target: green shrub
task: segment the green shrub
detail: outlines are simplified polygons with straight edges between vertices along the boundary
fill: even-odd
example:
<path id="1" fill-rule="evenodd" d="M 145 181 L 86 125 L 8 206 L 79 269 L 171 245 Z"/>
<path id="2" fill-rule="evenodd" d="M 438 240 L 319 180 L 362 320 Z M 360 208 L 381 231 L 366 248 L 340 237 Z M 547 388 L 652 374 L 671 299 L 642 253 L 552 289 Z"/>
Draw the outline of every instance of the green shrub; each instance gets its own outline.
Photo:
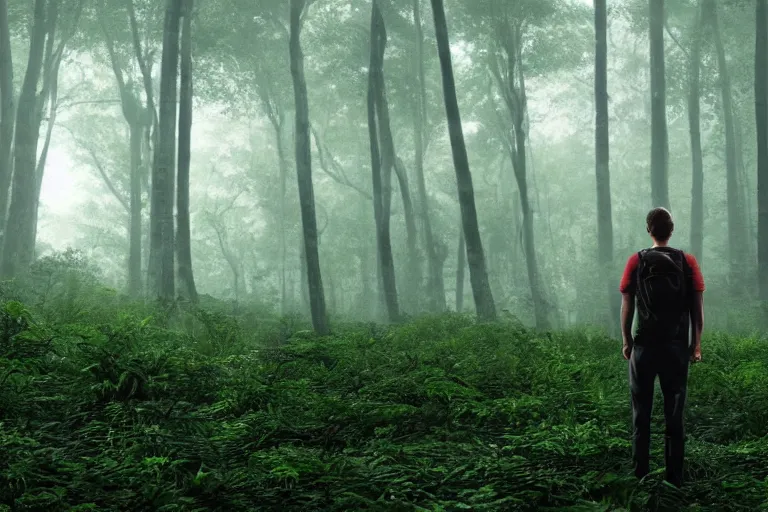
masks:
<path id="1" fill-rule="evenodd" d="M 97 304 L 85 288 L 67 287 L 59 279 L 60 291 L 28 304 L 6 300 L 0 314 L 0 504 L 19 510 L 576 510 L 768 510 L 768 346 L 760 338 L 710 334 L 704 340 L 704 362 L 691 368 L 688 416 L 688 485 L 680 491 L 663 484 L 660 469 L 639 484 L 630 477 L 629 402 L 626 367 L 618 342 L 590 329 L 536 334 L 512 319 L 495 324 L 479 324 L 466 314 L 419 318 L 401 326 L 337 325 L 333 336 L 318 338 L 297 318 L 278 319 L 257 308 L 233 317 L 226 305 L 183 306 L 163 311 L 117 298 Z M 663 465 L 662 408 L 655 408 L 654 460 Z"/>

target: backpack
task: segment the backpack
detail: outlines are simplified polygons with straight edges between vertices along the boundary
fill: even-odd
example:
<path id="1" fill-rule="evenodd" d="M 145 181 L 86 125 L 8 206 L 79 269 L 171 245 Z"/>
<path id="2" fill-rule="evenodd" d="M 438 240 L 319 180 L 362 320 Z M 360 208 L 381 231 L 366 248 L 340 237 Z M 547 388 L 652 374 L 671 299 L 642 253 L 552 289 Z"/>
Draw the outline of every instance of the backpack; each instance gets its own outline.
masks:
<path id="1" fill-rule="evenodd" d="M 637 270 L 637 291 L 638 331 L 654 339 L 673 339 L 680 336 L 680 330 L 684 327 L 687 334 L 688 316 L 690 307 L 691 274 L 684 251 L 663 247 L 642 250 L 638 254 L 639 260 Z"/>

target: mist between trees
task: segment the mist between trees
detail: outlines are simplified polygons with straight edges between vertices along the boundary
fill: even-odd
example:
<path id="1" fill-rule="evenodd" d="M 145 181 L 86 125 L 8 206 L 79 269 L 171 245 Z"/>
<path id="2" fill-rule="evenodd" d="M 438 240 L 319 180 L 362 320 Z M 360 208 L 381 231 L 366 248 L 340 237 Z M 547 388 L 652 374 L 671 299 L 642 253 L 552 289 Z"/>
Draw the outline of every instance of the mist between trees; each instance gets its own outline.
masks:
<path id="1" fill-rule="evenodd" d="M 542 330 L 592 323 L 615 331 L 618 318 L 618 278 L 628 255 L 649 244 L 643 216 L 653 206 L 669 206 L 676 221 L 672 244 L 693 253 L 700 261 L 707 285 L 707 325 L 738 331 L 765 325 L 768 294 L 768 124 L 765 1 L 651 1 L 487 0 L 359 0 L 207 0 L 39 0 L 0 2 L 0 220 L 3 226 L 0 271 L 4 280 L 23 277 L 33 262 L 72 247 L 97 268 L 100 281 L 129 297 L 197 302 L 200 294 L 230 300 L 236 307 L 311 318 L 318 333 L 330 331 L 329 318 L 397 322 L 407 317 L 450 310 L 476 313 L 483 321 L 510 315 Z"/>

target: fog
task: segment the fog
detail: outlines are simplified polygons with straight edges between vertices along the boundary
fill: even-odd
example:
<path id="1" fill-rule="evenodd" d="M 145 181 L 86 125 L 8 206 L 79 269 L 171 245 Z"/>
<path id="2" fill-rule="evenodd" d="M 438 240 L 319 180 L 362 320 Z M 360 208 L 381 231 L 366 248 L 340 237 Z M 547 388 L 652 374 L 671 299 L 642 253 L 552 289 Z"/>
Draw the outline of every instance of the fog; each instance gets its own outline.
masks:
<path id="1" fill-rule="evenodd" d="M 457 179 L 445 108 L 444 84 L 431 6 L 421 5 L 422 51 L 419 55 L 412 1 L 386 0 L 380 8 L 387 39 L 382 70 L 386 120 L 377 106 L 384 211 L 389 210 L 386 243 L 377 237 L 372 176 L 367 97 L 370 75 L 371 3 L 366 1 L 317 0 L 305 8 L 300 38 L 307 91 L 314 211 L 317 225 L 319 267 L 327 312 L 337 319 L 394 320 L 388 298 L 407 316 L 451 310 L 474 311 L 478 292 L 470 275 L 486 273 L 496 311 L 542 327 L 597 324 L 615 327 L 618 280 L 628 255 L 650 244 L 644 225 L 645 212 L 668 201 L 651 187 L 653 172 L 663 178 L 676 224 L 672 244 L 695 254 L 703 268 L 715 324 L 737 328 L 734 304 L 758 305 L 758 166 L 755 119 L 754 6 L 749 2 L 667 2 L 662 34 L 665 78 L 663 116 L 667 161 L 653 160 L 652 99 L 648 2 L 632 0 L 609 2 L 607 34 L 609 232 L 598 233 L 595 134 L 595 31 L 593 2 L 445 2 L 456 93 L 471 174 L 476 220 L 485 261 L 481 270 L 462 234 Z M 255 6 L 209 0 L 195 4 L 191 27 L 193 105 L 189 189 L 190 247 L 194 282 L 200 294 L 310 316 L 312 271 L 307 274 L 297 177 L 304 167 L 296 158 L 295 77 L 291 77 L 289 3 L 276 0 Z M 174 133 L 162 133 L 162 69 L 164 8 L 159 3 L 132 0 L 137 30 L 133 32 L 125 2 L 61 1 L 53 46 L 63 50 L 59 67 L 44 49 L 37 89 L 48 95 L 36 99 L 43 112 L 36 151 L 43 173 L 34 258 L 74 248 L 99 268 L 105 285 L 129 294 L 131 215 L 140 220 L 141 297 L 159 294 L 152 282 L 152 201 L 176 204 L 176 187 L 152 199 L 157 169 L 180 164 L 175 149 L 183 127 L 173 118 Z M 149 62 L 155 121 L 139 128 L 136 206 L 131 203 L 131 143 L 119 85 L 147 108 L 141 61 Z M 32 2 L 8 4 L 14 99 L 19 97 L 30 53 Z M 703 160 L 702 219 L 693 219 L 696 197 L 691 143 L 692 53 L 700 45 L 699 121 Z M 47 155 L 43 151 L 52 102 L 56 111 Z M 523 90 L 528 100 L 519 112 L 508 101 Z M 183 294 L 183 278 L 176 271 L 174 295 Z M 419 189 L 419 167 L 423 167 L 426 204 Z M 385 266 L 391 244 L 392 287 Z M 43 82 L 55 75 L 56 94 Z M 173 150 L 158 159 L 159 143 Z M 14 274 L 30 263 L 20 256 Z M 391 162 L 385 131 L 392 131 Z M 701 248 L 692 237 L 703 228 Z M 134 35 L 144 49 L 137 59 Z M 522 147 L 526 162 L 514 161 Z"/>

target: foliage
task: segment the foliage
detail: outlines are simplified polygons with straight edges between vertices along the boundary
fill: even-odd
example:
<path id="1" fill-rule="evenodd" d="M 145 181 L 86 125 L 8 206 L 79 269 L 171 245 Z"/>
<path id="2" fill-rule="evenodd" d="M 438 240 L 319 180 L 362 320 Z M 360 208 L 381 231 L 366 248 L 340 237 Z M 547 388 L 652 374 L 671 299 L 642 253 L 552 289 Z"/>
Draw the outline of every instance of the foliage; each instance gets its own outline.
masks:
<path id="1" fill-rule="evenodd" d="M 692 368 L 689 393 L 687 486 L 680 492 L 662 483 L 659 469 L 640 484 L 629 477 L 629 416 L 625 364 L 617 341 L 588 330 L 535 334 L 514 321 L 482 326 L 460 315 L 416 319 L 396 328 L 360 324 L 338 326 L 335 335 L 321 340 L 288 319 L 233 317 L 204 296 L 200 310 L 174 312 L 171 330 L 166 313 L 113 304 L 108 315 L 90 310 L 92 288 L 83 282 L 81 289 L 67 293 L 76 313 L 46 321 L 45 306 L 28 308 L 18 301 L 5 301 L 0 317 L 0 505 L 37 510 L 591 510 L 765 510 L 768 505 L 768 437 L 768 346 L 761 339 L 714 334 L 704 339 L 705 362 Z M 655 408 L 654 458 L 662 462 L 661 407 Z M 81 268 L 75 259 L 56 258 L 48 262 L 53 267 Z"/>

